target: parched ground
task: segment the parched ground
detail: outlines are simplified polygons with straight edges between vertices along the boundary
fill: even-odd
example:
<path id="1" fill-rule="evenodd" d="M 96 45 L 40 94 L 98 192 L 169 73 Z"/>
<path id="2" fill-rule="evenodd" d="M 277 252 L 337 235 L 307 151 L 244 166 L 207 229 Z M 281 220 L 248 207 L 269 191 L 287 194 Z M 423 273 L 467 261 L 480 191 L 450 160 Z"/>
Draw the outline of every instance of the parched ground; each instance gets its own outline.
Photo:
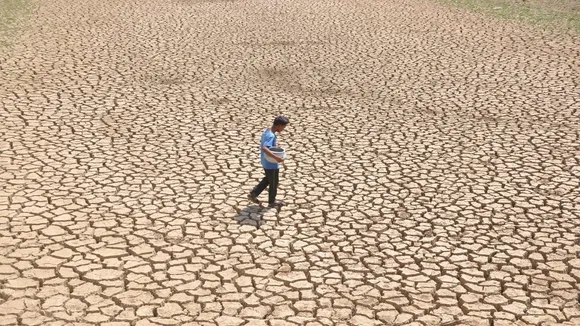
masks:
<path id="1" fill-rule="evenodd" d="M 0 325 L 338 325 L 580 325 L 580 36 L 477 15 L 424 0 L 292 0 L 203 1 L 187 0 L 41 0 L 12 24 L 21 28 L 0 51 Z M 279 139 L 290 155 L 281 175 L 280 197 L 289 204 L 281 211 L 259 210 L 244 197 L 262 176 L 257 145 L 261 133 L 280 112 L 290 117 L 291 124 Z"/>

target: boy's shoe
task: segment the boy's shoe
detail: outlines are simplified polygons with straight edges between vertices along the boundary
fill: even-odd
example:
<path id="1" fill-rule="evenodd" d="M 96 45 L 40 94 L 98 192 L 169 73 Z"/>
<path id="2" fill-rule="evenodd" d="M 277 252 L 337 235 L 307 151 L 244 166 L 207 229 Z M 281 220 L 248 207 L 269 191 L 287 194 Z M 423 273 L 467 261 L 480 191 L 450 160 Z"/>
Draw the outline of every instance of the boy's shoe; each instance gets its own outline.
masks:
<path id="1" fill-rule="evenodd" d="M 284 206 L 286 205 L 282 202 L 274 202 L 276 203 L 271 203 L 267 206 L 271 208 L 275 208 L 279 209 Z"/>
<path id="2" fill-rule="evenodd" d="M 259 205 L 261 207 L 262 207 L 262 203 L 258 200 L 258 198 L 251 193 L 248 194 L 248 199 L 252 202 Z"/>

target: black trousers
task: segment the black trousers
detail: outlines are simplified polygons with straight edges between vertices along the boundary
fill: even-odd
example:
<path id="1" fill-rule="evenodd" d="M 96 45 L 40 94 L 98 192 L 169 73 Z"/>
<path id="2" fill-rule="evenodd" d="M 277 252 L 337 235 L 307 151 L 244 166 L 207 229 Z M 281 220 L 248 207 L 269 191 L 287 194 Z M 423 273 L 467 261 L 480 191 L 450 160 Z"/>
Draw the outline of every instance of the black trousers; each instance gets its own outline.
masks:
<path id="1" fill-rule="evenodd" d="M 279 180 L 279 169 L 265 169 L 265 176 L 260 182 L 257 186 L 255 186 L 251 192 L 253 196 L 257 197 L 264 191 L 266 187 L 269 187 L 269 204 L 275 203 L 275 199 L 276 197 Z"/>

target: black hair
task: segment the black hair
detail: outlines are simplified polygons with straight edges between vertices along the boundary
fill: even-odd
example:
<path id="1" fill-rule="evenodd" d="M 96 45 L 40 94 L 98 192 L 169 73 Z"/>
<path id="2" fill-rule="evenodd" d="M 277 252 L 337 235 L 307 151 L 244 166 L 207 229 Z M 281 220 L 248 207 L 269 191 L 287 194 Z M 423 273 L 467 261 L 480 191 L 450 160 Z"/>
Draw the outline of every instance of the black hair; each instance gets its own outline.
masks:
<path id="1" fill-rule="evenodd" d="M 280 115 L 281 116 L 277 116 L 274 120 L 273 125 L 276 126 L 280 125 L 284 126 L 288 124 L 289 124 L 289 119 L 287 117 Z"/>

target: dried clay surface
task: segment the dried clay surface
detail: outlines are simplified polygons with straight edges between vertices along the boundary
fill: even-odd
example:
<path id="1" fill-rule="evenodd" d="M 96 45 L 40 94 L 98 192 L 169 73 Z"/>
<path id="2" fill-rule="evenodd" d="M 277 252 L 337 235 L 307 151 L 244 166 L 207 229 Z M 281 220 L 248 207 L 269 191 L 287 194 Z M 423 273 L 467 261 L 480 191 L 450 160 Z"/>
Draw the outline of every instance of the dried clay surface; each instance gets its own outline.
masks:
<path id="1" fill-rule="evenodd" d="M 112 326 L 177 325 L 309 325 L 495 325 L 580 325 L 579 58 L 579 37 L 468 13 L 427 1 L 332 1 L 52 0 L 34 2 L 28 19 L 13 20 L 23 27 L 0 52 L 0 325 L 95 325 Z M 245 196 L 262 176 L 257 147 L 261 133 L 280 112 L 292 122 L 278 138 L 289 157 L 280 174 L 279 198 L 288 204 L 281 210 L 259 210 Z"/>

